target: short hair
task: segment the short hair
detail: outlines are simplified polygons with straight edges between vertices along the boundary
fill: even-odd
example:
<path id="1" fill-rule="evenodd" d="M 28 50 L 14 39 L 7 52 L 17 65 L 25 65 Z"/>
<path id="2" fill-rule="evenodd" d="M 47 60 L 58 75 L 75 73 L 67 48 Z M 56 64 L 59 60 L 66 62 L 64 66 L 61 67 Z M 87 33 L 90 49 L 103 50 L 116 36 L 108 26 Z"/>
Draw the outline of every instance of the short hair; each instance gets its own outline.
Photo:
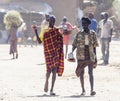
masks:
<path id="1" fill-rule="evenodd" d="M 49 18 L 49 22 L 54 22 L 55 24 L 56 18 L 54 15 L 50 15 Z"/>
<path id="2" fill-rule="evenodd" d="M 82 17 L 81 22 L 82 20 L 82 24 L 83 23 L 91 24 L 91 23 L 90 19 L 86 17 Z"/>
<path id="3" fill-rule="evenodd" d="M 67 17 L 65 15 L 63 18 L 64 23 L 65 22 L 67 21 Z"/>
<path id="4" fill-rule="evenodd" d="M 104 12 L 106 13 L 103 15 L 108 17 L 109 15 L 109 13 L 108 12 Z"/>

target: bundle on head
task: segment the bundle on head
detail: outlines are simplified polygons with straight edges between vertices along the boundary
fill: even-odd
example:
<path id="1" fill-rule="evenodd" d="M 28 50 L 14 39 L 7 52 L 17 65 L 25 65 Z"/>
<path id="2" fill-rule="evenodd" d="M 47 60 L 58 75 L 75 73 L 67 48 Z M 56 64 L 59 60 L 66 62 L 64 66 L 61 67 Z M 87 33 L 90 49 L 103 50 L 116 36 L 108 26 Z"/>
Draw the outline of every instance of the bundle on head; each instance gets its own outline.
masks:
<path id="1" fill-rule="evenodd" d="M 12 11 L 8 11 L 4 16 L 4 20 L 3 21 L 5 24 L 7 29 L 10 29 L 12 27 L 10 26 L 18 27 L 22 24 L 22 20 L 23 21 L 21 16 L 19 12 L 14 10 L 10 10 Z"/>

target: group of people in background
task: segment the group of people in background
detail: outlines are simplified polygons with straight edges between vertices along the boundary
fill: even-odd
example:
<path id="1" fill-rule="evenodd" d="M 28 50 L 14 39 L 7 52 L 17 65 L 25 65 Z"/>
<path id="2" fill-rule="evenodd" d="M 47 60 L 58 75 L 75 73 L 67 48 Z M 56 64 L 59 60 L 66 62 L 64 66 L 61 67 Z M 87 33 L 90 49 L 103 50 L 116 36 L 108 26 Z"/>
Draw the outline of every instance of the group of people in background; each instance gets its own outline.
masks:
<path id="1" fill-rule="evenodd" d="M 109 64 L 109 52 L 110 44 L 112 36 L 113 30 L 113 22 L 109 17 L 109 16 L 108 12 L 104 12 L 104 13 L 100 15 L 103 16 L 102 19 L 98 24 L 98 30 L 101 46 L 102 58 L 101 58 L 103 61 L 103 65 L 105 65 Z"/>
<path id="2" fill-rule="evenodd" d="M 92 96 L 96 94 L 94 90 L 94 82 L 93 69 L 96 68 L 97 64 L 97 55 L 96 48 L 99 44 L 98 39 L 100 39 L 101 50 L 102 54 L 103 64 L 106 65 L 109 63 L 109 47 L 111 40 L 113 28 L 113 24 L 112 20 L 109 19 L 109 15 L 107 12 L 101 13 L 101 17 L 104 17 L 98 23 L 94 17 L 94 14 L 90 12 L 86 18 L 86 16 L 81 18 L 79 26 L 74 26 L 68 21 L 67 17 L 64 16 L 59 26 L 55 26 L 56 18 L 54 15 L 45 14 L 45 18 L 41 24 L 40 29 L 40 35 L 38 31 L 38 26 L 34 25 L 32 26 L 35 32 L 36 38 L 39 44 L 43 43 L 44 51 L 46 66 L 46 79 L 44 89 L 45 92 L 48 92 L 49 88 L 49 80 L 51 72 L 52 74 L 52 82 L 50 90 L 50 95 L 55 95 L 54 89 L 54 85 L 56 80 L 56 74 L 58 74 L 58 76 L 62 76 L 62 75 L 64 71 L 64 57 L 67 58 L 69 41 L 73 30 L 77 28 L 77 31 L 73 40 L 71 52 L 73 55 L 74 53 L 75 48 L 76 50 L 77 67 L 75 72 L 76 76 L 80 78 L 81 87 L 83 92 L 79 95 L 85 96 L 86 92 L 84 85 L 84 77 L 85 67 L 88 66 L 89 79 L 90 83 L 90 89 L 91 87 L 90 94 Z M 13 43 L 12 42 L 11 45 L 10 50 L 10 54 L 13 53 L 13 57 L 14 59 L 14 54 L 16 51 L 16 58 L 18 58 L 17 42 Z M 16 42 L 17 40 L 17 36 L 12 36 L 15 32 L 16 34 L 17 28 L 9 32 L 12 39 L 9 36 L 9 40 L 13 40 L 14 37 Z M 63 45 L 65 45 L 65 57 L 64 54 L 64 49 Z"/>

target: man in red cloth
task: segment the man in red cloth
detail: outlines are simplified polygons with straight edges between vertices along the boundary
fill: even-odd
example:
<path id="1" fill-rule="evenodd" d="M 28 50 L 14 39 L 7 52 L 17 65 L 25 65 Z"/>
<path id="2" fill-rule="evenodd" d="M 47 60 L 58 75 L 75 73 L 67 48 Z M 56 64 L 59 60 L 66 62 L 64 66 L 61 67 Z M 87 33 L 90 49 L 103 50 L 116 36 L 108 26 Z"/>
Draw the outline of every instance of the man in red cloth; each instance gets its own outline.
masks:
<path id="1" fill-rule="evenodd" d="M 44 50 L 45 59 L 46 63 L 46 68 L 47 70 L 46 75 L 46 79 L 44 89 L 45 92 L 48 92 L 48 87 L 50 74 L 52 73 L 52 82 L 50 91 L 50 95 L 55 95 L 55 93 L 53 91 L 54 86 L 56 78 L 56 74 L 58 73 L 58 76 L 62 76 L 64 68 L 64 61 L 63 46 L 63 38 L 61 34 L 59 33 L 59 29 L 55 28 L 55 18 L 52 14 L 49 18 L 49 26 L 43 34 L 43 38 L 42 42 L 41 39 L 38 35 L 36 27 L 34 28 L 35 30 L 36 36 L 39 43 L 43 42 Z"/>

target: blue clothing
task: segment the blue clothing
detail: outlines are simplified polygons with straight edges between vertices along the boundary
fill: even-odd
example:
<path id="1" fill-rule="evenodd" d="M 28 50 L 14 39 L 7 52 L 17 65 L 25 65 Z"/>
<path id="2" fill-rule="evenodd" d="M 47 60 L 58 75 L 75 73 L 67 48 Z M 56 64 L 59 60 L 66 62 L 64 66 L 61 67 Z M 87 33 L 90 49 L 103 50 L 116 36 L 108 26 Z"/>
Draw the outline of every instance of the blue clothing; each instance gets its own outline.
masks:
<path id="1" fill-rule="evenodd" d="M 97 29 L 97 23 L 96 19 L 92 18 L 94 19 L 89 19 L 91 20 L 91 24 L 89 25 L 89 29 L 94 30 L 96 33 Z"/>
<path id="2" fill-rule="evenodd" d="M 20 38 L 21 36 L 21 32 L 19 30 L 17 33 L 17 37 Z"/>

